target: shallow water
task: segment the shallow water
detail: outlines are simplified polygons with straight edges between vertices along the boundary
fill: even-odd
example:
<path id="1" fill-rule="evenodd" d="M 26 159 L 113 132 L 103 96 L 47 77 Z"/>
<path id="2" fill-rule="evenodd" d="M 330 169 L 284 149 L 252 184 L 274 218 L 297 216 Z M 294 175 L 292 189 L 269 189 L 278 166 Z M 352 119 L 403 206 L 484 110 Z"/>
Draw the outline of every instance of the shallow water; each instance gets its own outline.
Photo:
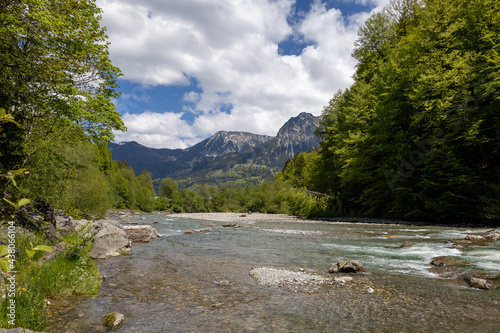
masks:
<path id="1" fill-rule="evenodd" d="M 497 332 L 500 325 L 500 289 L 485 291 L 472 289 L 443 278 L 429 270 L 431 258 L 443 255 L 465 259 L 469 263 L 460 269 L 479 271 L 492 276 L 500 274 L 500 248 L 499 243 L 462 249 L 454 248 L 446 241 L 451 238 L 463 238 L 467 232 L 479 232 L 487 230 L 475 229 L 339 223 L 262 222 L 252 221 L 251 215 L 237 221 L 239 228 L 223 228 L 224 222 L 203 221 L 156 214 L 132 215 L 133 221 L 154 226 L 162 237 L 147 243 L 133 246 L 132 255 L 113 258 L 98 262 L 102 273 L 107 276 L 97 297 L 58 300 L 48 308 L 51 315 L 50 329 L 54 332 L 103 332 L 102 319 L 106 313 L 117 311 L 126 315 L 126 320 L 117 332 L 402 332 Z M 248 273 L 253 267 L 267 267 L 316 272 L 330 278 L 327 272 L 332 263 L 341 260 L 360 260 L 368 273 L 355 276 L 354 283 L 343 285 L 330 282 L 314 292 L 257 286 Z M 212 232 L 189 235 L 182 234 L 187 230 L 211 227 Z M 413 247 L 397 248 L 406 241 L 413 242 Z M 369 286 L 373 293 L 366 292 Z"/>

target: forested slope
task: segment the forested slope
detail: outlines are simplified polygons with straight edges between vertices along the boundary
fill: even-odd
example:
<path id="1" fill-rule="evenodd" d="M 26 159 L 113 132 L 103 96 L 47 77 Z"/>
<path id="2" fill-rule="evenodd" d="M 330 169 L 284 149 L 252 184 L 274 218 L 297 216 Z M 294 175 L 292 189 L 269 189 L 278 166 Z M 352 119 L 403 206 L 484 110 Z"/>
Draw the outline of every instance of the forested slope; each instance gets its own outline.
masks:
<path id="1" fill-rule="evenodd" d="M 362 215 L 450 222 L 484 220 L 499 220 L 500 213 L 500 2 L 492 0 L 424 0 L 393 1 L 383 12 L 373 15 L 360 31 L 353 56 L 358 60 L 354 84 L 348 89 L 336 93 L 324 110 L 318 135 L 321 139 L 320 150 L 297 158 L 287 166 L 283 176 L 297 185 L 336 197 L 336 205 L 333 210 L 336 215 Z"/>

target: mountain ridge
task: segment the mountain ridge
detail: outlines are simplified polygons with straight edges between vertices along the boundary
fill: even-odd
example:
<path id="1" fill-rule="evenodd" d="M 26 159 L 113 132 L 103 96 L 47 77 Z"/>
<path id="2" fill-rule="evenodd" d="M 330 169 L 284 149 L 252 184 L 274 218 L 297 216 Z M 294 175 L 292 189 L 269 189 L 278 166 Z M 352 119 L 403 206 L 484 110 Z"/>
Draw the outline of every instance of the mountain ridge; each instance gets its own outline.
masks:
<path id="1" fill-rule="evenodd" d="M 184 149 L 153 148 L 142 145 L 134 141 L 108 144 L 113 159 L 126 162 L 137 174 L 144 170 L 150 171 L 153 179 L 170 177 L 179 180 L 191 179 L 193 183 L 218 183 L 218 181 L 210 178 L 216 178 L 237 166 L 248 165 L 263 166 L 258 173 L 260 178 L 271 176 L 282 169 L 285 162 L 288 158 L 292 158 L 294 154 L 314 149 L 320 141 L 313 135 L 320 118 L 309 113 L 303 112 L 297 116 L 290 118 L 278 131 L 276 136 L 261 135 L 242 131 L 220 131 L 192 146 Z M 246 176 L 242 174 L 236 178 L 241 179 Z M 217 176 L 210 175 L 216 171 Z M 221 176 L 226 180 L 226 176 Z"/>

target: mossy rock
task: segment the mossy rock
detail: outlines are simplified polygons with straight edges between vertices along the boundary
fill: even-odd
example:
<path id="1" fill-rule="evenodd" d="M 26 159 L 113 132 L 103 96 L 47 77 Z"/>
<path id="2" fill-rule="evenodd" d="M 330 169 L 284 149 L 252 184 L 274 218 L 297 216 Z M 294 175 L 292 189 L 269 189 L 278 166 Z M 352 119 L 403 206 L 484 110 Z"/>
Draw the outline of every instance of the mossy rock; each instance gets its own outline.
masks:
<path id="1" fill-rule="evenodd" d="M 104 318 L 104 325 L 111 331 L 115 329 L 121 324 L 122 324 L 125 319 L 124 315 L 116 312 L 114 312 L 107 314 Z"/>

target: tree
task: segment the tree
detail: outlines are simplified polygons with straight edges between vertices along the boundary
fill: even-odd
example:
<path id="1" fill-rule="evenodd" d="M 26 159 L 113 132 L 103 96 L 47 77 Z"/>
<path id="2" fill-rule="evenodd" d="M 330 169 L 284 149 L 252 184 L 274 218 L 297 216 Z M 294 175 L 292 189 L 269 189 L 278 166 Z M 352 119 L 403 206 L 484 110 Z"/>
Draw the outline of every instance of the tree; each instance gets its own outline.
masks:
<path id="1" fill-rule="evenodd" d="M 371 17 L 360 31 L 353 56 L 359 61 L 353 86 L 343 92 L 338 92 L 325 108 L 318 132 L 321 140 L 318 158 L 311 161 L 318 166 L 316 172 L 303 168 L 317 181 L 307 181 L 306 187 L 336 196 L 344 209 L 358 215 L 385 216 L 401 218 L 448 221 L 500 219 L 500 122 L 497 104 L 500 99 L 500 74 L 499 5 L 497 1 L 431 0 L 424 1 L 394 0 L 386 10 Z"/>
<path id="2" fill-rule="evenodd" d="M 37 133 L 42 137 L 46 137 L 61 120 L 69 120 L 79 125 L 94 140 L 109 140 L 113 138 L 112 129 L 124 130 L 123 124 L 111 100 L 119 95 L 114 89 L 118 87 L 116 80 L 121 74 L 119 69 L 111 64 L 108 54 L 108 43 L 104 28 L 99 25 L 100 11 L 93 0 L 74 1 L 70 0 L 3 0 L 0 9 L 0 95 L 0 107 L 6 109 L 21 126 L 22 135 L 2 139 L 2 145 L 17 138 L 16 145 L 21 146 Z M 33 155 L 33 147 L 22 161 L 13 161 L 17 163 L 26 164 L 29 157 Z M 8 168 L 15 167 L 3 158 L 0 163 Z M 51 126 L 39 126 L 42 122 Z"/>

